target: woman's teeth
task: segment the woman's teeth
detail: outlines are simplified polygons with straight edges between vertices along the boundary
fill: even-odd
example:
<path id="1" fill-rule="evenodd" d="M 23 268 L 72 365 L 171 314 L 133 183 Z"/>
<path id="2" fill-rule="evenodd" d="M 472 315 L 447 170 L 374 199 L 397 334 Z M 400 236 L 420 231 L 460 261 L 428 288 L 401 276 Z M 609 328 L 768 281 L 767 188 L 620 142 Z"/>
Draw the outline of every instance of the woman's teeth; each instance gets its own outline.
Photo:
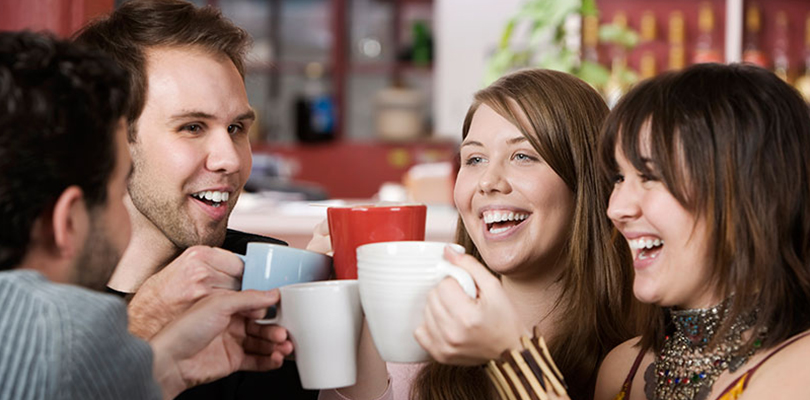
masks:
<path id="1" fill-rule="evenodd" d="M 656 238 L 657 239 L 638 239 L 630 240 L 629 243 L 630 248 L 634 250 L 639 249 L 650 249 L 654 247 L 660 246 L 664 244 L 664 241 Z"/>
<path id="2" fill-rule="evenodd" d="M 504 211 L 487 211 L 483 213 L 483 218 L 488 230 L 492 234 L 497 234 L 505 232 L 513 228 L 518 225 L 530 215 L 528 213 L 524 213 L 502 210 Z M 504 225 L 494 226 L 497 224 L 506 224 Z M 516 222 L 513 224 L 509 224 L 509 222 Z"/>
<path id="3" fill-rule="evenodd" d="M 644 260 L 648 258 L 655 259 L 660 252 L 658 250 L 664 245 L 664 241 L 656 238 L 657 239 L 638 239 L 630 240 L 629 245 L 632 250 L 639 250 L 637 254 L 637 260 Z"/>
<path id="4" fill-rule="evenodd" d="M 496 211 L 492 212 L 484 212 L 483 214 L 484 222 L 488 224 L 492 223 L 510 221 L 521 221 L 527 218 L 529 214 L 511 212 L 509 211 Z"/>
<path id="5" fill-rule="evenodd" d="M 206 201 L 211 203 L 214 207 L 218 207 L 222 205 L 222 203 L 227 202 L 229 198 L 229 192 L 213 191 L 203 191 L 190 195 L 200 200 Z"/>

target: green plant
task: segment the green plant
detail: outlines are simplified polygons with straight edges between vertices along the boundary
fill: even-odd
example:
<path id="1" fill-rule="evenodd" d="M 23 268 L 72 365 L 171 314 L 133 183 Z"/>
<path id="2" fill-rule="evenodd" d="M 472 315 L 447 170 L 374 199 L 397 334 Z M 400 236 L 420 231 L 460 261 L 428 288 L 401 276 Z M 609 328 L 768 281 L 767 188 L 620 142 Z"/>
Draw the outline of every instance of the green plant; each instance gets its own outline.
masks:
<path id="1" fill-rule="evenodd" d="M 571 33 L 566 31 L 566 22 L 572 16 L 598 16 L 598 10 L 594 0 L 527 0 L 520 8 L 517 14 L 508 21 L 501 36 L 497 50 L 488 60 L 484 78 L 485 84 L 489 84 L 508 72 L 525 67 L 537 67 L 557 70 L 570 73 L 598 88 L 604 87 L 610 77 L 610 71 L 598 63 L 582 59 L 579 50 L 579 45 L 571 45 L 568 37 Z M 599 37 L 601 42 L 621 46 L 628 50 L 636 46 L 638 42 L 638 34 L 631 29 L 613 24 L 605 24 L 599 27 Z M 624 71 L 613 71 L 624 83 L 631 84 L 637 80 L 637 74 L 624 66 Z M 518 32 L 525 32 L 524 37 L 516 39 Z"/>

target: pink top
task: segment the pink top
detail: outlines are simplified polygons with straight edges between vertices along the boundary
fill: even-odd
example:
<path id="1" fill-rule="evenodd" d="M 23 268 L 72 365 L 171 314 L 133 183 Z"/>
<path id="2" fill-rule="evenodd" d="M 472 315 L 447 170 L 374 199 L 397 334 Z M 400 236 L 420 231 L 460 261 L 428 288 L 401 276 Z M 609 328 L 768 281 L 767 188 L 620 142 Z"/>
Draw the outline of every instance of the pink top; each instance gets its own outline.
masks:
<path id="1" fill-rule="evenodd" d="M 385 391 L 375 400 L 406 400 L 410 399 L 411 389 L 412 384 L 421 368 L 427 363 L 410 363 L 406 364 L 396 363 L 386 363 L 389 376 L 389 382 Z M 319 396 L 319 400 L 352 400 L 341 394 L 335 389 L 321 390 Z"/>

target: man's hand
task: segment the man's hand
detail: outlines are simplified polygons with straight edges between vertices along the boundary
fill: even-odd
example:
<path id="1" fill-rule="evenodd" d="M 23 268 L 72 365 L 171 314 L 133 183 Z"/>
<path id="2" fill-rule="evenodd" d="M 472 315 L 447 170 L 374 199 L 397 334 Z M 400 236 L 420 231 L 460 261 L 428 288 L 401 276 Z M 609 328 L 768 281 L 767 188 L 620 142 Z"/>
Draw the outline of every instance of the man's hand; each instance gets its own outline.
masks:
<path id="1" fill-rule="evenodd" d="M 234 254 L 225 250 L 204 246 L 195 246 L 188 249 L 159 272 L 146 280 L 129 303 L 128 310 L 130 332 L 143 339 L 148 340 L 170 322 L 176 318 L 199 300 L 215 292 L 240 290 L 241 278 L 244 267 L 242 261 Z"/>
<path id="2" fill-rule="evenodd" d="M 506 296 L 499 280 L 470 255 L 459 254 L 448 248 L 445 252 L 445 259 L 471 273 L 478 289 L 478 298 L 472 299 L 466 295 L 455 280 L 447 278 L 441 282 L 429 293 L 424 315 L 424 322 L 414 333 L 416 340 L 436 361 L 447 364 L 464 365 L 478 365 L 499 357 L 504 350 L 521 347 L 520 339 L 521 335 L 531 335 L 523 326 L 514 307 Z"/>
<path id="3" fill-rule="evenodd" d="M 257 328 L 248 328 L 254 319 L 262 318 L 266 308 L 279 302 L 279 290 L 264 292 L 250 290 L 242 292 L 221 292 L 207 296 L 169 324 L 152 338 L 150 342 L 155 353 L 154 370 L 155 378 L 161 385 L 165 397 L 172 398 L 187 388 L 218 379 L 239 370 L 250 370 L 261 371 L 275 369 L 281 366 L 285 357 L 292 353 L 293 348 L 285 329 L 274 325 Z M 244 347 L 256 339 L 246 333 L 250 329 L 255 329 L 255 333 L 265 339 L 261 342 L 262 354 L 246 352 Z"/>
<path id="4" fill-rule="evenodd" d="M 328 219 L 323 219 L 314 229 L 312 238 L 306 247 L 306 250 L 312 251 L 332 256 L 334 252 L 331 245 L 331 240 L 328 223 Z"/>

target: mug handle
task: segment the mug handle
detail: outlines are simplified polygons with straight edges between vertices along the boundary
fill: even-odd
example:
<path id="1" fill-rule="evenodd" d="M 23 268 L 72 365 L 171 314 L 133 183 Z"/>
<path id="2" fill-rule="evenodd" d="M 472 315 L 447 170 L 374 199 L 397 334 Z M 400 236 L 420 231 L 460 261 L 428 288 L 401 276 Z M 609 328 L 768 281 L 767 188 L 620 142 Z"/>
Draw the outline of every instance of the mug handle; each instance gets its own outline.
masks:
<path id="1" fill-rule="evenodd" d="M 475 299 L 477 291 L 475 284 L 471 276 L 468 272 L 461 268 L 443 259 L 437 264 L 437 271 L 440 277 L 443 278 L 448 276 L 454 278 L 459 284 L 463 290 L 470 298 Z"/>
<path id="2" fill-rule="evenodd" d="M 270 324 L 282 325 L 281 319 L 280 310 L 276 309 L 277 310 L 275 313 L 275 317 L 271 318 L 266 318 L 254 320 L 255 323 L 261 325 L 272 325 Z"/>

